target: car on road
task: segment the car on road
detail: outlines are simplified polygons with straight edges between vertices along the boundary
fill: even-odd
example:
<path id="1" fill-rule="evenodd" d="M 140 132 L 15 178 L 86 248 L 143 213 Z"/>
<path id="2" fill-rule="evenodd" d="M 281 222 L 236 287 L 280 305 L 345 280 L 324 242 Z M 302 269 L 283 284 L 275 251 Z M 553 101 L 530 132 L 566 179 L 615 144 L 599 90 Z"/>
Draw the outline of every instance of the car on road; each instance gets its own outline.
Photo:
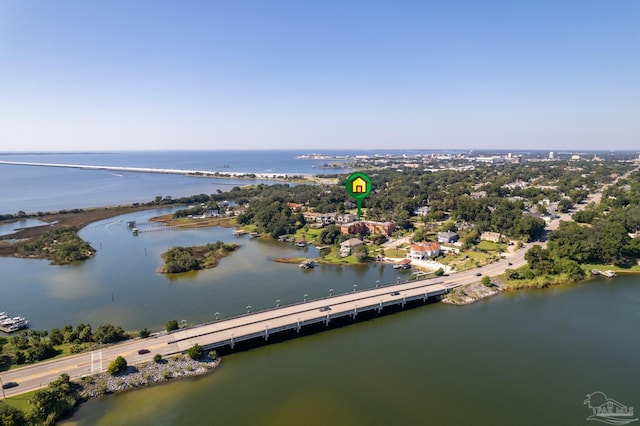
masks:
<path id="1" fill-rule="evenodd" d="M 17 387 L 19 383 L 12 381 L 4 383 L 3 383 L 2 387 L 3 389 L 7 389 L 15 387 Z"/>
<path id="2" fill-rule="evenodd" d="M 330 311 L 331 309 L 331 307 L 330 306 L 327 306 L 320 308 L 320 311 L 323 312 Z"/>
<path id="3" fill-rule="evenodd" d="M 482 276 L 482 273 L 478 272 L 477 274 L 476 272 L 476 276 Z"/>
<path id="4" fill-rule="evenodd" d="M 150 353 L 150 350 L 148 349 L 140 349 L 139 351 L 138 349 L 138 354 L 141 355 L 145 354 Z"/>
<path id="5" fill-rule="evenodd" d="M 510 262 L 508 262 L 508 266 L 512 266 L 512 263 Z"/>
<path id="6" fill-rule="evenodd" d="M 401 294 L 397 291 L 391 293 L 392 296 L 397 296 Z"/>

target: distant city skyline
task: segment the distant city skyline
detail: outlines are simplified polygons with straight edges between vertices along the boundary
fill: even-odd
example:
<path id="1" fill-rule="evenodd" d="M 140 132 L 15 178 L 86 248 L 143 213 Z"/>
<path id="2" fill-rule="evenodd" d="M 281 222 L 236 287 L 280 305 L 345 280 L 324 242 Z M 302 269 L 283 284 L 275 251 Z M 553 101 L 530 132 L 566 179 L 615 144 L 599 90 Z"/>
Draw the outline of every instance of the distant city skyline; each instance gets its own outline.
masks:
<path id="1" fill-rule="evenodd" d="M 165 2 L 0 0 L 0 151 L 92 151 L 198 149 L 470 149 L 571 151 L 640 149 L 640 1 L 569 0 L 516 3 L 492 1 L 359 1 L 341 2 L 249 1 Z"/>

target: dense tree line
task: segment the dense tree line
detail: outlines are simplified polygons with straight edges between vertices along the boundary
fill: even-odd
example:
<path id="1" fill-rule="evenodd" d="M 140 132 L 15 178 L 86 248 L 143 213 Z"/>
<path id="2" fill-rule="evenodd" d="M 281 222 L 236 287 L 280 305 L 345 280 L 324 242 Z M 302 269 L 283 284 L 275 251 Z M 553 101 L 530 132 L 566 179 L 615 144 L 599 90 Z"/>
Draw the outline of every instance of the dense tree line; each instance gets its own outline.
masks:
<path id="1" fill-rule="evenodd" d="M 293 233 L 304 226 L 306 222 L 301 212 L 293 212 L 289 206 L 290 198 L 285 194 L 274 194 L 276 195 L 266 196 L 252 202 L 251 206 L 247 212 L 239 215 L 236 219 L 239 224 L 253 224 L 261 232 L 267 233 L 276 238 L 279 236 Z"/>
<path id="2" fill-rule="evenodd" d="M 123 340 L 128 337 L 121 327 L 110 324 L 102 324 L 93 332 L 91 325 L 82 323 L 75 327 L 67 325 L 62 328 L 55 328 L 48 332 L 44 330 L 27 330 L 8 338 L 0 337 L 0 366 L 21 365 L 27 363 L 33 363 L 51 358 L 61 353 L 60 346 L 66 344 L 70 345 L 69 349 L 70 353 L 78 353 L 95 344 L 109 344 Z"/>

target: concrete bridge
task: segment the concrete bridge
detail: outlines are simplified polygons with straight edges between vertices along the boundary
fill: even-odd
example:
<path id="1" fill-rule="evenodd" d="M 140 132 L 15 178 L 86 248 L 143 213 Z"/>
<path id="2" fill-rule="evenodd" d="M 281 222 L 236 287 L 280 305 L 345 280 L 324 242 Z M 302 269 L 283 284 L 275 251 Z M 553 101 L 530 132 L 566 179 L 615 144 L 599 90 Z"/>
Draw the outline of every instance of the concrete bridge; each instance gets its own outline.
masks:
<path id="1" fill-rule="evenodd" d="M 174 348 L 171 352 L 184 352 L 196 343 L 205 348 L 218 348 L 227 346 L 232 350 L 239 342 L 256 339 L 267 341 L 276 334 L 288 331 L 300 333 L 303 328 L 312 325 L 331 326 L 333 321 L 346 317 L 356 320 L 359 315 L 374 312 L 379 314 L 389 307 L 403 308 L 407 303 L 418 302 L 426 303 L 429 299 L 434 300 L 447 293 L 451 287 L 435 279 L 417 281 L 376 288 L 334 296 L 293 305 L 280 307 L 211 323 L 172 333 L 167 345 Z"/>

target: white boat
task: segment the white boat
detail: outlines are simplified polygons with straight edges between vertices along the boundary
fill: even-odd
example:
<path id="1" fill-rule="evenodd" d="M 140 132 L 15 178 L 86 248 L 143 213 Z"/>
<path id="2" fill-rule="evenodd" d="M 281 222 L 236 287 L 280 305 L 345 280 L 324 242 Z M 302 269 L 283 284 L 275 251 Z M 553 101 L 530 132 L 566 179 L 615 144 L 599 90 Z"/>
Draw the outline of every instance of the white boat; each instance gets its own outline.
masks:
<path id="1" fill-rule="evenodd" d="M 15 317 L 11 318 L 7 317 L 5 313 L 1 313 L 3 318 L 0 317 L 0 329 L 5 332 L 13 332 L 28 327 L 28 320 L 24 317 Z"/>

